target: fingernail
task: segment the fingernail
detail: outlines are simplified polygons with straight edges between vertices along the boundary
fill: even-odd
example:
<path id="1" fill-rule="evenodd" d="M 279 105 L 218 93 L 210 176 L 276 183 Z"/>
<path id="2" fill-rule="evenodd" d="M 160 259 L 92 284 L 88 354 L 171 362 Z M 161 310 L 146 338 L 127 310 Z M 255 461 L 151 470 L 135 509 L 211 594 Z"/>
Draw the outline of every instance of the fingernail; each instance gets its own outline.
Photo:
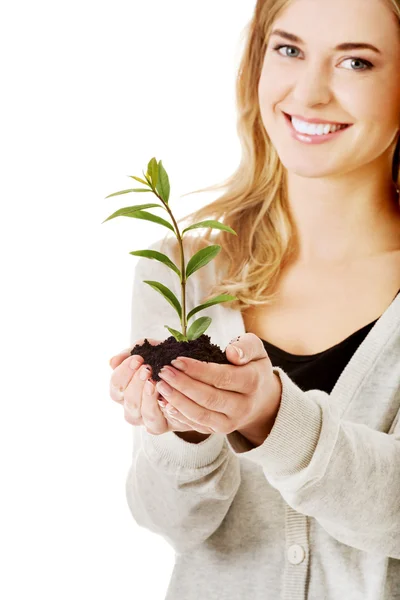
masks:
<path id="1" fill-rule="evenodd" d="M 147 380 L 145 384 L 145 390 L 146 394 L 151 395 L 152 395 L 154 391 L 154 387 L 150 380 Z"/>
<path id="2" fill-rule="evenodd" d="M 173 391 L 173 390 L 168 384 L 163 381 L 161 381 L 156 384 L 157 391 L 164 396 L 166 396 L 170 395 Z"/>
<path id="3" fill-rule="evenodd" d="M 140 371 L 140 376 L 139 374 L 140 379 L 144 381 L 145 380 L 147 379 L 149 375 L 149 371 L 148 367 L 142 367 Z"/>
<path id="4" fill-rule="evenodd" d="M 171 363 L 175 368 L 181 371 L 186 371 L 187 365 L 183 362 L 180 360 L 172 360 Z"/>
<path id="5" fill-rule="evenodd" d="M 140 361 L 139 361 L 135 359 L 133 359 L 130 363 L 130 368 L 134 370 L 138 368 L 140 364 Z"/>
<path id="6" fill-rule="evenodd" d="M 242 348 L 232 345 L 232 346 L 237 353 L 240 359 L 242 359 L 244 355 L 244 353 L 242 349 Z"/>
<path id="7" fill-rule="evenodd" d="M 173 368 L 172 368 L 168 366 L 164 366 L 159 373 L 159 376 L 163 377 L 168 380 L 173 378 L 176 377 L 176 373 Z"/>

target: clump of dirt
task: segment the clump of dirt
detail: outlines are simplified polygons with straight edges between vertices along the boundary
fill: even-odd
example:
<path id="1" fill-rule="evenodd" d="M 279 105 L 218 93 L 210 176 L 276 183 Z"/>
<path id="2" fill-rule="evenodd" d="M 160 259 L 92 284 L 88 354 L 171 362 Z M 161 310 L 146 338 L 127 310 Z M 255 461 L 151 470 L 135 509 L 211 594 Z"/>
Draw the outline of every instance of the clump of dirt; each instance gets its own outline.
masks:
<path id="1" fill-rule="evenodd" d="M 131 355 L 138 355 L 142 356 L 144 360 L 144 364 L 148 364 L 152 369 L 152 380 L 157 382 L 161 380 L 158 374 L 162 367 L 166 365 L 170 365 L 171 361 L 175 359 L 179 356 L 185 356 L 205 362 L 211 362 L 221 364 L 232 364 L 226 356 L 226 350 L 222 351 L 220 347 L 212 343 L 208 335 L 203 334 L 197 339 L 186 342 L 179 342 L 172 336 L 157 345 L 153 345 L 145 338 L 144 343 L 140 345 L 135 345 L 131 351 Z"/>

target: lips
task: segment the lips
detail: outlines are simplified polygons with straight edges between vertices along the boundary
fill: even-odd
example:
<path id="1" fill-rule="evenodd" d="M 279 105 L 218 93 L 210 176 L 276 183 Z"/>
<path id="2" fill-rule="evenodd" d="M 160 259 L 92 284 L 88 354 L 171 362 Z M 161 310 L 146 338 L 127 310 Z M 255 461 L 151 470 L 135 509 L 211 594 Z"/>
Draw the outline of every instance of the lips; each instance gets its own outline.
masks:
<path id="1" fill-rule="evenodd" d="M 335 139 L 342 135 L 343 132 L 352 125 L 345 125 L 337 128 L 336 131 L 327 133 L 328 134 L 319 135 L 316 133 L 302 133 L 296 130 L 291 120 L 290 115 L 283 113 L 289 129 L 291 137 L 303 144 L 310 145 L 317 145 L 325 143 Z"/>
<path id="2" fill-rule="evenodd" d="M 291 115 L 282 111 L 285 116 L 285 117 L 291 121 L 292 116 L 293 117 L 303 121 L 304 122 L 312 124 L 321 124 L 325 125 L 328 124 L 333 125 L 350 126 L 351 124 L 337 122 L 333 121 L 329 121 L 321 119 L 322 120 L 316 119 L 305 119 L 305 118 L 298 115 Z"/>

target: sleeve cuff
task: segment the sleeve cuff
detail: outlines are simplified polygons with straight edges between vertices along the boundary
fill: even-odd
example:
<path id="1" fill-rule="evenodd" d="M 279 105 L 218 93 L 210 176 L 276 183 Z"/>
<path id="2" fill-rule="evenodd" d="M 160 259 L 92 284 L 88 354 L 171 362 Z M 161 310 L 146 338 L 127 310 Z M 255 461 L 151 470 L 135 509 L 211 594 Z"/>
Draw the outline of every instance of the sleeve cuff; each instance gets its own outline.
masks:
<path id="1" fill-rule="evenodd" d="M 278 413 L 273 428 L 262 445 L 255 447 L 237 431 L 226 435 L 227 443 L 232 452 L 261 465 L 269 477 L 284 477 L 297 473 L 308 466 L 313 456 L 318 443 L 322 424 L 322 413 L 320 405 L 312 399 L 312 391 L 305 392 L 300 389 L 280 367 L 274 367 L 273 371 L 279 375 L 282 385 L 282 397 Z"/>
<path id="2" fill-rule="evenodd" d="M 213 433 L 205 440 L 199 443 L 191 443 L 184 440 L 171 431 L 160 435 L 153 435 L 147 432 L 145 428 L 141 426 L 141 434 L 143 447 L 146 454 L 150 460 L 160 461 L 160 458 L 175 466 L 179 466 L 193 469 L 207 466 L 217 459 L 225 443 L 225 435 L 218 433 Z"/>

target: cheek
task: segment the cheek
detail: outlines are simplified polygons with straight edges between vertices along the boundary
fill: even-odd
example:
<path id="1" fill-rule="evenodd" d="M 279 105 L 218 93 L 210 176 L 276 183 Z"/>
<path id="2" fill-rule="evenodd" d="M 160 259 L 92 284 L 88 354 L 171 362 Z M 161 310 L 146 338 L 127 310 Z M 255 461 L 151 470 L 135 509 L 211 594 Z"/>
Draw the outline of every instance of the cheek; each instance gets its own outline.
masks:
<path id="1" fill-rule="evenodd" d="M 397 82 L 394 81 L 388 85 L 388 77 L 386 73 L 384 77 L 373 77 L 360 81 L 357 85 L 351 86 L 340 86 L 337 91 L 336 95 L 338 102 L 356 122 L 374 125 L 378 125 L 383 132 L 385 128 L 391 129 L 399 123 L 400 119 L 400 89 Z"/>
<path id="2" fill-rule="evenodd" d="M 371 121 L 378 123 L 382 126 L 385 122 L 389 129 L 399 126 L 400 116 L 400 98 L 397 90 L 392 93 L 378 88 L 374 93 L 373 102 L 370 108 Z"/>
<path id="3" fill-rule="evenodd" d="M 269 71 L 268 75 L 263 75 L 259 81 L 258 94 L 261 116 L 265 127 L 267 128 L 280 113 L 279 105 L 283 106 L 283 102 L 285 98 L 287 86 L 283 83 L 282 78 L 274 77 Z"/>
<path id="4" fill-rule="evenodd" d="M 285 89 L 290 88 L 290 77 L 285 72 L 285 70 L 271 63 L 264 63 L 258 86 L 259 94 L 260 98 L 275 97 L 279 97 Z"/>
<path id="5" fill-rule="evenodd" d="M 376 146 L 385 149 L 392 143 L 394 133 L 399 129 L 400 121 L 400 98 L 395 97 L 399 95 L 397 90 L 388 91 L 387 86 L 374 86 L 374 90 L 358 99 L 358 103 L 354 107 L 354 111 L 348 113 L 354 115 L 354 122 L 359 122 L 361 126 L 359 130 L 360 143 L 374 147 Z"/>

